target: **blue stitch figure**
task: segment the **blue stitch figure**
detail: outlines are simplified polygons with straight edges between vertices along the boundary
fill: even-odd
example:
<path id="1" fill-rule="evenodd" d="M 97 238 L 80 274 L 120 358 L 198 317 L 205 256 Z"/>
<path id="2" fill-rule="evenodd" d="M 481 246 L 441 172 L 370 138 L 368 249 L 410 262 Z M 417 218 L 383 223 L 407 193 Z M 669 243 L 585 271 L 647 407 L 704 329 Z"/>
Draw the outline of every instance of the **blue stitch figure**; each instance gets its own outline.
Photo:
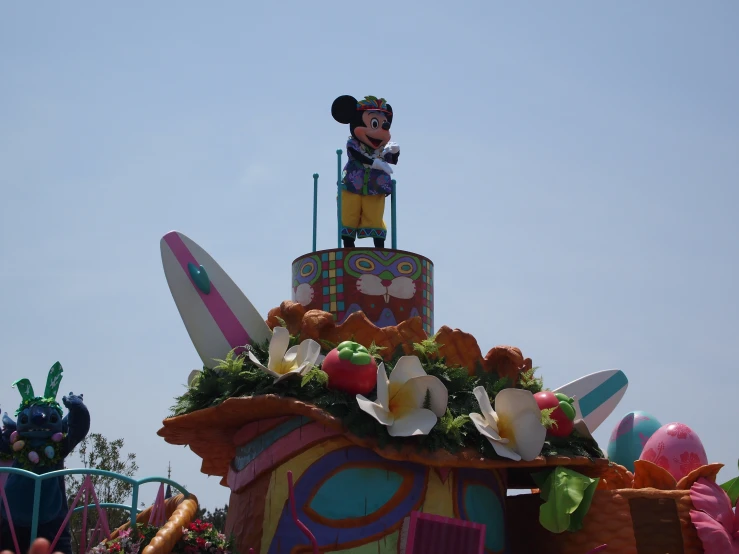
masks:
<path id="1" fill-rule="evenodd" d="M 5 412 L 2 419 L 3 428 L 0 437 L 0 454 L 14 459 L 13 467 L 18 467 L 40 474 L 63 469 L 64 460 L 75 447 L 86 437 L 90 427 L 90 415 L 81 395 L 70 394 L 62 399 L 69 412 L 64 418 L 63 411 L 56 399 L 63 372 L 62 365 L 58 361 L 49 371 L 43 397 L 35 396 L 32 385 L 28 379 L 21 379 L 12 384 L 21 392 L 22 401 L 16 413 L 17 422 L 12 420 Z M 34 481 L 26 477 L 11 474 L 6 481 L 5 490 L 21 553 L 29 550 L 32 521 Z M 63 476 L 42 481 L 37 536 L 53 541 L 63 522 L 68 510 L 65 484 Z M 55 551 L 72 554 L 70 529 L 67 523 L 56 546 Z M 0 544 L 5 548 L 12 547 L 12 536 L 8 523 L 3 516 L 0 526 Z M 0 502 L 0 514 L 5 515 L 5 508 Z"/>

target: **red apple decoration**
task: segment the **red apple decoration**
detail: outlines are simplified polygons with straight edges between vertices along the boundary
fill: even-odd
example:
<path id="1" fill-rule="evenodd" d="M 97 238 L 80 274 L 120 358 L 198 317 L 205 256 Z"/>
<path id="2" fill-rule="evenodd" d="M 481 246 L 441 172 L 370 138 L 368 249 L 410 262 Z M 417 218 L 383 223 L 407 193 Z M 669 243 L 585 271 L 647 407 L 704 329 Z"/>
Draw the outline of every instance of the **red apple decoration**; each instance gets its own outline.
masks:
<path id="1" fill-rule="evenodd" d="M 328 376 L 328 387 L 351 394 L 367 394 L 375 388 L 377 380 L 377 364 L 366 348 L 358 343 L 350 341 L 344 341 L 328 353 L 322 364 L 322 369 Z"/>
<path id="2" fill-rule="evenodd" d="M 550 391 L 542 391 L 533 395 L 538 405 L 540 410 L 556 408 L 550 416 L 557 424 L 546 430 L 548 434 L 555 437 L 566 437 L 571 434 L 574 428 L 575 409 L 573 405 L 574 399 L 568 397 L 560 393 L 554 393 Z"/>

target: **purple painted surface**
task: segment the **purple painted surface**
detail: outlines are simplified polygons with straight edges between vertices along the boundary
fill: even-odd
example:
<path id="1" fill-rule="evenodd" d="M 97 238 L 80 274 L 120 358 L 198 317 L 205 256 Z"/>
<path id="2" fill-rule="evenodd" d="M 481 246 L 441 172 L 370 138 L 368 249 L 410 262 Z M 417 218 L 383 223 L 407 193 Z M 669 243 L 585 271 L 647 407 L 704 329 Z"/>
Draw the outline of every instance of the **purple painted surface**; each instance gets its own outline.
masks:
<path id="1" fill-rule="evenodd" d="M 389 512 L 371 523 L 352 527 L 331 527 L 312 520 L 304 510 L 317 486 L 334 470 L 349 465 L 353 462 L 376 462 L 385 464 L 387 461 L 370 450 L 358 447 L 347 447 L 332 452 L 318 460 L 305 471 L 295 485 L 295 494 L 297 502 L 297 517 L 304 522 L 317 539 L 319 546 L 342 545 L 352 541 L 363 540 L 375 535 L 389 534 L 392 527 L 400 525 L 403 519 L 415 509 L 425 489 L 426 467 L 406 462 L 390 462 L 390 467 L 412 471 L 412 486 L 410 492 Z M 301 545 L 309 546 L 305 537 L 295 525 L 287 504 L 281 514 L 279 523 L 269 549 L 269 554 L 288 554 L 295 547 Z M 358 483 L 358 486 L 371 486 L 371 483 Z"/>
<path id="2" fill-rule="evenodd" d="M 164 235 L 164 240 L 171 250 L 211 315 L 227 341 L 232 348 L 237 348 L 252 342 L 248 333 L 226 302 L 212 282 L 210 293 L 206 295 L 197 287 L 189 273 L 188 263 L 193 263 L 197 268 L 201 265 L 196 259 L 176 232 L 171 232 Z"/>

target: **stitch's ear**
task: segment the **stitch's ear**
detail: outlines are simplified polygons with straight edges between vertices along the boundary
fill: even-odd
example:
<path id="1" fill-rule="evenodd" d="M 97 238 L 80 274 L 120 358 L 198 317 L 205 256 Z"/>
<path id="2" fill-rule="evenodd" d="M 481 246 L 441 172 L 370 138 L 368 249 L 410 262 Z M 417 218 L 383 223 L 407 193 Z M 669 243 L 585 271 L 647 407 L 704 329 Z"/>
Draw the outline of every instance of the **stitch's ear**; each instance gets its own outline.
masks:
<path id="1" fill-rule="evenodd" d="M 390 104 L 386 104 L 386 107 L 389 112 L 387 115 L 386 113 L 386 115 L 388 122 L 392 124 L 393 118 L 393 110 Z"/>
<path id="2" fill-rule="evenodd" d="M 60 363 L 57 361 L 50 369 L 47 378 L 45 390 L 44 394 L 44 398 L 50 398 L 55 399 L 59 388 L 62 377 L 63 369 Z"/>
<path id="3" fill-rule="evenodd" d="M 4 413 L 2 419 L 3 429 L 12 431 L 16 430 L 17 426 L 17 423 L 10 418 L 7 413 Z"/>
<path id="4" fill-rule="evenodd" d="M 69 414 L 67 414 L 62 420 L 62 433 L 67 435 L 69 426 L 68 420 Z"/>
<path id="5" fill-rule="evenodd" d="M 34 399 L 35 395 L 32 384 L 27 378 L 23 378 L 14 382 L 11 387 L 17 387 L 22 397 L 23 401 L 28 401 Z"/>
<path id="6" fill-rule="evenodd" d="M 334 119 L 338 122 L 344 124 L 350 124 L 356 115 L 357 109 L 357 100 L 353 97 L 349 95 L 344 95 L 335 99 L 332 105 L 331 112 Z"/>

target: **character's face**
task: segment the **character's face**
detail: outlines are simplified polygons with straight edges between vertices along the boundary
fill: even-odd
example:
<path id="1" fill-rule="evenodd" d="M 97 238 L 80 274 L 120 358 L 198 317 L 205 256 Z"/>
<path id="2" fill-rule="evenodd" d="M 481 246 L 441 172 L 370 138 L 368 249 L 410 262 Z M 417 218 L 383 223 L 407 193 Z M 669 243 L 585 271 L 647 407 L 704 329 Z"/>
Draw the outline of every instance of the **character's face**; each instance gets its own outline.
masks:
<path id="1" fill-rule="evenodd" d="M 32 439 L 35 438 L 48 438 L 58 432 L 62 432 L 62 417 L 58 410 L 49 406 L 40 406 L 36 405 L 25 408 L 18 416 L 17 425 L 17 431 L 21 437 Z"/>
<path id="2" fill-rule="evenodd" d="M 389 141 L 391 137 L 390 132 L 390 123 L 383 112 L 367 111 L 362 114 L 363 127 L 355 127 L 354 132 L 357 139 L 374 149 L 379 149 L 385 146 Z"/>

